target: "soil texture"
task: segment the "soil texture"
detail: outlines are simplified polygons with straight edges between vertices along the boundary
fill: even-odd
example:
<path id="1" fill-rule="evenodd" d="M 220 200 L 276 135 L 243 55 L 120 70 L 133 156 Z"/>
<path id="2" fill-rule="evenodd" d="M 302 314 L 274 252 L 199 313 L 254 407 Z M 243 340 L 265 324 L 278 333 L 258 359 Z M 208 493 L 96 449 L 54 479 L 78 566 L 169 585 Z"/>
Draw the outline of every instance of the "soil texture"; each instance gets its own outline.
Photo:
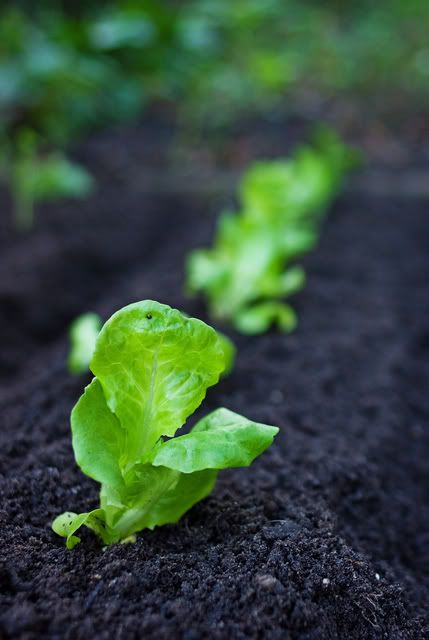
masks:
<path id="1" fill-rule="evenodd" d="M 67 326 L 77 314 L 91 309 L 107 317 L 120 307 L 138 299 L 154 298 L 209 321 L 203 303 L 183 297 L 183 258 L 192 248 L 210 242 L 219 202 L 201 195 L 143 193 L 138 179 L 149 169 L 147 131 L 134 131 L 129 146 L 147 148 L 133 182 L 128 175 L 125 139 L 119 134 L 81 152 L 94 162 L 101 144 L 106 165 L 100 169 L 98 191 L 85 202 L 42 207 L 35 230 L 22 237 L 2 222 L 0 244 L 0 329 L 2 338 L 0 372 L 0 637 L 7 639 L 126 640 L 137 638 L 330 640 L 421 640 L 429 636 L 429 228 L 428 203 L 425 199 L 373 196 L 348 191 L 334 204 L 317 249 L 304 260 L 309 284 L 294 300 L 300 327 L 290 336 L 274 332 L 250 339 L 230 332 L 238 348 L 237 364 L 231 375 L 210 391 L 198 415 L 223 406 L 281 428 L 273 446 L 249 468 L 221 473 L 214 494 L 192 509 L 178 524 L 140 533 L 136 543 L 102 548 L 91 532 L 83 532 L 82 541 L 71 553 L 50 529 L 50 521 L 63 510 L 86 511 L 97 505 L 97 486 L 74 465 L 68 415 L 90 376 L 72 377 L 66 372 Z M 114 162 L 122 163 L 128 181 L 112 180 Z"/>

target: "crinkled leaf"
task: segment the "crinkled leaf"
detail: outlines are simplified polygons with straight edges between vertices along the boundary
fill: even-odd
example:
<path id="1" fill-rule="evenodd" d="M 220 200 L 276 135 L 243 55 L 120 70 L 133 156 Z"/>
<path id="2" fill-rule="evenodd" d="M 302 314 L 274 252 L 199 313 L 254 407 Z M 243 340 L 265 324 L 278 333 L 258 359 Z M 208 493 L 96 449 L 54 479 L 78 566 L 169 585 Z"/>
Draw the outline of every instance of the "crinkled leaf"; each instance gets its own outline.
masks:
<path id="1" fill-rule="evenodd" d="M 172 436 L 200 404 L 206 393 L 207 388 L 216 383 L 224 367 L 224 351 L 215 330 L 197 319 L 185 317 L 182 313 L 166 305 L 148 300 L 130 305 L 115 313 L 104 326 L 99 336 L 91 367 L 101 384 L 110 410 L 115 414 L 126 432 L 125 461 L 129 464 L 143 459 L 162 435 Z"/>
<path id="2" fill-rule="evenodd" d="M 247 466 L 271 444 L 274 437 L 278 432 L 279 428 L 254 422 L 229 410 L 222 408 L 213 412 L 198 422 L 190 434 L 171 439 L 158 448 L 152 462 L 156 466 L 161 465 L 185 473 L 190 473 L 207 469 L 220 469 Z"/>
<path id="3" fill-rule="evenodd" d="M 71 373 L 78 374 L 83 373 L 87 371 L 95 348 L 97 338 L 101 328 L 102 324 L 101 318 L 95 313 L 89 312 L 81 315 L 73 321 L 70 327 L 70 338 L 71 346 L 68 361 L 68 368 Z"/>

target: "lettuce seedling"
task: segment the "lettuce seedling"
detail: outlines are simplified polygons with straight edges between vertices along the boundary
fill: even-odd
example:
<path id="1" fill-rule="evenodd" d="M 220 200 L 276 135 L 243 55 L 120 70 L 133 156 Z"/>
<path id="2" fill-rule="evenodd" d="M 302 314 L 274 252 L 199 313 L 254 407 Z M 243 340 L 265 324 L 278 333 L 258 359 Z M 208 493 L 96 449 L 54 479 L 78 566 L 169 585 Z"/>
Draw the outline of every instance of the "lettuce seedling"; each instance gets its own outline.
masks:
<path id="1" fill-rule="evenodd" d="M 324 211 L 338 189 L 345 172 L 353 160 L 350 151 L 332 134 L 324 131 L 319 133 L 317 147 L 301 147 L 291 160 L 278 160 L 255 163 L 243 177 L 240 189 L 241 209 L 239 213 L 224 213 L 219 219 L 213 248 L 192 251 L 187 261 L 187 290 L 191 293 L 201 292 L 206 296 L 211 316 L 218 320 L 231 322 L 239 331 L 249 334 L 262 333 L 274 324 L 284 331 L 293 331 L 297 322 L 296 314 L 290 305 L 282 301 L 299 290 L 305 285 L 305 272 L 296 262 L 299 257 L 312 249 L 317 241 Z"/>
<path id="2" fill-rule="evenodd" d="M 318 128 L 314 136 L 314 144 L 300 146 L 291 159 L 283 159 L 255 162 L 243 176 L 240 186 L 240 198 L 246 218 L 276 226 L 304 228 L 316 232 L 326 209 L 340 188 L 345 172 L 357 163 L 357 153 L 343 144 L 334 132 L 326 128 Z"/>
<path id="3" fill-rule="evenodd" d="M 71 324 L 69 333 L 71 346 L 68 358 L 68 368 L 71 374 L 80 374 L 87 372 L 95 349 L 96 341 L 102 325 L 101 317 L 97 314 L 92 312 L 87 312 L 77 317 Z"/>
<path id="4" fill-rule="evenodd" d="M 67 512 L 57 517 L 52 525 L 54 531 L 67 539 L 67 547 L 72 548 L 81 540 L 75 533 L 84 525 L 94 531 L 106 545 L 128 538 L 140 530 L 175 522 L 196 503 L 208 495 L 214 487 L 218 471 L 225 468 L 247 466 L 270 445 L 279 429 L 275 427 L 257 423 L 224 408 L 218 409 L 201 419 L 187 435 L 173 437 L 203 400 L 208 387 L 215 385 L 226 366 L 226 353 L 223 341 L 213 328 L 166 305 L 148 300 L 129 305 L 113 315 L 99 333 L 90 367 L 95 376 L 73 409 L 71 416 L 72 440 L 76 461 L 84 473 L 101 484 L 100 506 L 92 511 L 79 514 Z"/>

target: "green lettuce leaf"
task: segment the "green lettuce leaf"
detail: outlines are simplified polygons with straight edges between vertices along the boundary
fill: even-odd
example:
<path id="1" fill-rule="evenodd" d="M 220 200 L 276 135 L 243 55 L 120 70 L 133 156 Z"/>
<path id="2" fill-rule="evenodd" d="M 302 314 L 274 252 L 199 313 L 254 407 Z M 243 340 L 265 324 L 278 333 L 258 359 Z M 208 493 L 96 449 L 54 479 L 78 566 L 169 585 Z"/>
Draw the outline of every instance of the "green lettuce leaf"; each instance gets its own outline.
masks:
<path id="1" fill-rule="evenodd" d="M 187 474 L 206 469 L 219 469 L 247 466 L 269 446 L 278 432 L 278 428 L 254 422 L 226 409 L 222 408 L 213 412 L 198 422 L 190 434 L 185 435 L 171 439 L 158 448 L 152 462 L 154 466 L 164 466 Z"/>
<path id="2" fill-rule="evenodd" d="M 185 317 L 181 312 L 153 301 L 145 301 L 129 305 L 113 315 L 100 332 L 91 366 L 103 389 L 109 408 L 117 417 L 126 432 L 126 444 L 124 452 L 124 466 L 144 460 L 145 456 L 161 436 L 173 436 L 200 404 L 208 388 L 217 382 L 224 368 L 224 351 L 215 330 L 198 320 Z"/>
<path id="3" fill-rule="evenodd" d="M 109 409 L 99 380 L 94 378 L 71 412 L 72 440 L 76 461 L 84 473 L 98 482 L 120 488 L 123 484 L 121 463 L 126 443 L 126 433 L 118 419 Z"/>

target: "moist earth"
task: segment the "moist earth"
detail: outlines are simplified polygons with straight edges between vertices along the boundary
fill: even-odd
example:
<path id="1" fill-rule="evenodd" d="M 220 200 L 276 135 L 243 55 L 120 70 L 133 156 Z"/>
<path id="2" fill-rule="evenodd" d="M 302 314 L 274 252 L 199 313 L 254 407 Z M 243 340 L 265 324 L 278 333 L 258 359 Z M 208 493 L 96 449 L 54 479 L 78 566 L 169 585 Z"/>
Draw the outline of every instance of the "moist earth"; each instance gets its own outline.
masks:
<path id="1" fill-rule="evenodd" d="M 190 511 L 178 524 L 140 533 L 136 543 L 103 547 L 90 532 L 82 532 L 82 543 L 70 552 L 50 528 L 51 519 L 64 510 L 87 511 L 97 505 L 97 486 L 76 468 L 71 447 L 69 412 L 90 376 L 71 377 L 66 370 L 67 325 L 79 313 L 93 309 L 106 318 L 116 309 L 137 299 L 154 298 L 209 321 L 203 303 L 183 296 L 183 266 L 187 251 L 210 241 L 219 202 L 193 191 L 151 195 L 138 186 L 151 161 L 143 157 L 133 180 L 114 180 L 90 145 L 80 151 L 100 173 L 98 190 L 89 200 L 41 207 L 35 229 L 23 237 L 2 222 L 0 245 L 0 329 L 2 336 L 0 371 L 0 637 L 7 639 L 127 639 L 131 638 L 345 640 L 419 640 L 429 637 L 429 397 L 427 383 L 429 371 L 429 224 L 426 200 L 409 197 L 383 197 L 346 189 L 329 214 L 317 249 L 303 261 L 308 277 L 307 287 L 293 300 L 299 316 L 299 328 L 289 336 L 274 331 L 259 337 L 243 337 L 229 331 L 239 350 L 235 370 L 211 390 L 193 420 L 221 405 L 281 428 L 274 445 L 249 468 L 222 472 L 214 493 Z M 128 134 L 111 134 L 99 144 L 111 160 L 121 161 Z M 156 148 L 144 126 L 130 136 L 135 147 Z M 12 207 L 5 193 L 0 194 L 6 211 Z"/>

